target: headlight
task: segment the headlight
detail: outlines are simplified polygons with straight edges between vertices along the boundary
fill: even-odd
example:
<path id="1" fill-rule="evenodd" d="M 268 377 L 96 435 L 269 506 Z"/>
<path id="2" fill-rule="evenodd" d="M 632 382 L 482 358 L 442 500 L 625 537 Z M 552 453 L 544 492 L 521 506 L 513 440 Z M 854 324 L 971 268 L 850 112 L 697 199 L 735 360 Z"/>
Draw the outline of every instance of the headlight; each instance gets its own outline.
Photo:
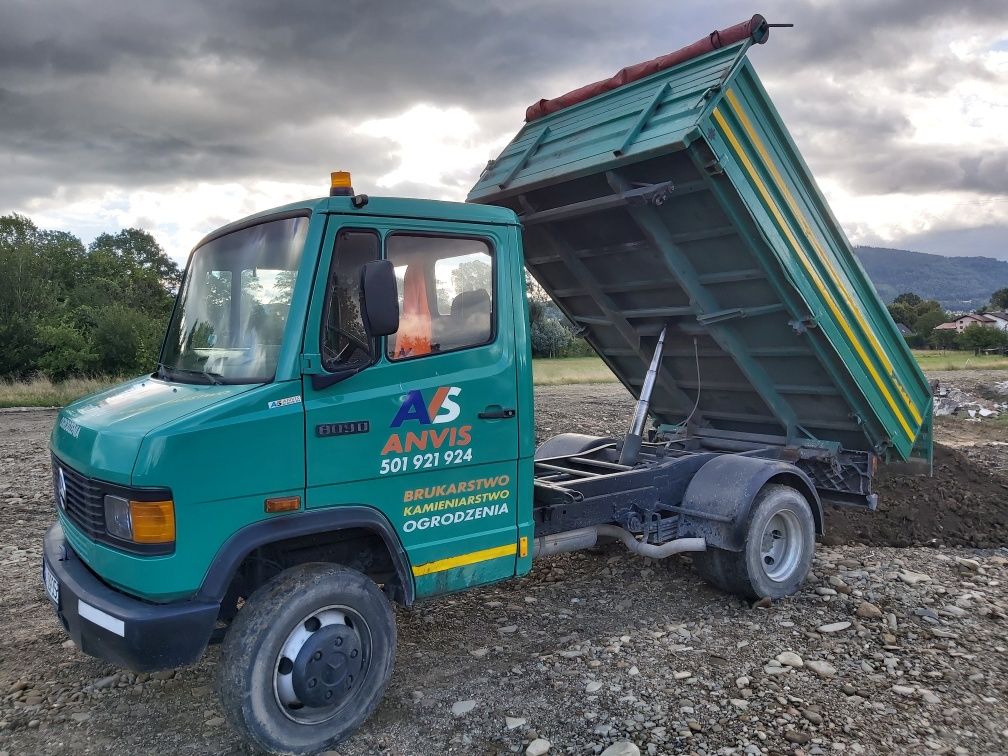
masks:
<path id="1" fill-rule="evenodd" d="M 162 544 L 175 542 L 174 506 L 172 500 L 154 501 L 135 501 L 112 495 L 104 496 L 106 531 L 113 537 L 142 544 Z"/>
<path id="2" fill-rule="evenodd" d="M 105 519 L 106 531 L 112 536 L 125 540 L 133 540 L 133 534 L 130 513 L 130 502 L 122 497 L 110 495 L 105 495 L 104 500 Z"/>

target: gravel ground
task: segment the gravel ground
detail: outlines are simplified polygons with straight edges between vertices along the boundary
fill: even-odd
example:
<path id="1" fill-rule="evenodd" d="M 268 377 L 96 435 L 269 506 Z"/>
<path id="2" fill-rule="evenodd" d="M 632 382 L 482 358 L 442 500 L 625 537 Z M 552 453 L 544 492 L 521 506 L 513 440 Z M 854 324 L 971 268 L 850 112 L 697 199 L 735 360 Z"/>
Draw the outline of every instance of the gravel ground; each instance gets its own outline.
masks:
<path id="1" fill-rule="evenodd" d="M 399 610 L 398 664 L 386 700 L 357 736 L 339 748 L 339 754 L 547 753 L 591 754 L 678 753 L 1008 753 L 1008 549 L 843 545 L 820 546 L 811 579 L 798 595 L 767 607 L 754 607 L 703 585 L 682 557 L 658 563 L 628 555 L 617 547 L 541 560 L 527 578 L 423 603 L 409 611 Z M 47 444 L 53 412 L 0 413 L 0 556 L 9 587 L 0 597 L 0 753 L 246 753 L 224 724 L 214 692 L 216 648 L 193 668 L 151 675 L 129 674 L 76 651 L 53 616 L 39 581 L 41 536 L 53 512 Z M 602 434 L 623 429 L 633 404 L 619 386 L 549 387 L 539 392 L 540 436 L 571 430 Z M 1003 431 L 946 420 L 937 434 L 997 486 L 1008 455 Z M 941 479 L 914 491 L 920 501 L 939 501 Z"/>

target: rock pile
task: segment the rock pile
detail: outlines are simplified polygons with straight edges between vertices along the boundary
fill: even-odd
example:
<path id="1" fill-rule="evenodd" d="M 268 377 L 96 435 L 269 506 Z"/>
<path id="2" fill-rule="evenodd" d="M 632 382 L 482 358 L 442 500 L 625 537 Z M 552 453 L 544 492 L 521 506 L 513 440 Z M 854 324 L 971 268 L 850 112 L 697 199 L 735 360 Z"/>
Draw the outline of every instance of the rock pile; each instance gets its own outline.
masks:
<path id="1" fill-rule="evenodd" d="M 998 417 L 1002 413 L 1008 410 L 1008 402 L 989 400 L 973 395 L 957 387 L 938 384 L 934 390 L 934 416 L 960 415 L 971 420 L 978 421 L 985 419 Z"/>

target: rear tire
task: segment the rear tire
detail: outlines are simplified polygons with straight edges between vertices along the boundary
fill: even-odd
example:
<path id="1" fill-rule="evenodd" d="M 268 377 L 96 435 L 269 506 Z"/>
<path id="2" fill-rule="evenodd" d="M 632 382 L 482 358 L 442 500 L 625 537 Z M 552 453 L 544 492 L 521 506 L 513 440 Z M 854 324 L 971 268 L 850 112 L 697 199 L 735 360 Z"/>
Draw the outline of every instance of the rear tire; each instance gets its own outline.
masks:
<path id="1" fill-rule="evenodd" d="M 376 583 L 357 571 L 333 564 L 318 563 L 301 565 L 282 572 L 253 593 L 236 616 L 223 643 L 218 673 L 219 693 L 225 717 L 239 734 L 257 747 L 272 753 L 313 753 L 329 749 L 352 734 L 378 706 L 393 670 L 396 646 L 396 626 L 390 605 Z"/>
<path id="2" fill-rule="evenodd" d="M 693 560 L 698 572 L 708 582 L 724 591 L 750 599 L 766 597 L 775 599 L 794 594 L 804 582 L 811 567 L 815 548 L 815 524 L 808 501 L 795 488 L 771 483 L 761 490 L 750 511 L 745 543 L 741 551 L 736 552 L 715 548 L 694 555 Z"/>

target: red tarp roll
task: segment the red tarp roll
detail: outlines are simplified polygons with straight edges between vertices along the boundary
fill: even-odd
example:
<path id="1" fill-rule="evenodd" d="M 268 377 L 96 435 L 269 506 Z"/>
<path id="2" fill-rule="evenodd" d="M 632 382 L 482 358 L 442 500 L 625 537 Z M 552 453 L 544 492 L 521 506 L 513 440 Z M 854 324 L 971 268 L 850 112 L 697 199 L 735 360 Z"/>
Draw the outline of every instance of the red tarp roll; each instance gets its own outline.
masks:
<path id="1" fill-rule="evenodd" d="M 706 37 L 676 51 L 623 69 L 610 78 L 589 84 L 552 99 L 542 99 L 527 108 L 525 121 L 529 122 L 594 97 L 706 53 L 750 38 L 756 43 L 764 43 L 768 37 L 769 28 L 765 19 L 759 13 L 747 21 L 713 32 Z"/>

